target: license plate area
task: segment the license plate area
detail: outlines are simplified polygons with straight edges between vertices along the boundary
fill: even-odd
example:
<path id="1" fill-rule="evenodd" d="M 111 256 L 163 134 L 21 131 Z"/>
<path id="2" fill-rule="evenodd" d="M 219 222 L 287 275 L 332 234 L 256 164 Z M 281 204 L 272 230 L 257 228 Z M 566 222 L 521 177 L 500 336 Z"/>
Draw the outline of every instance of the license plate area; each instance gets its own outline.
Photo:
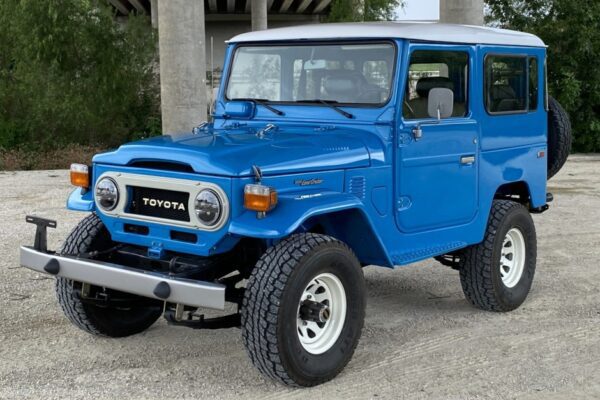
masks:
<path id="1" fill-rule="evenodd" d="M 186 222 L 190 222 L 190 217 L 188 208 L 189 202 L 189 193 L 183 192 L 160 189 L 135 186 L 128 186 L 127 188 L 130 196 L 130 200 L 125 213 Z"/>

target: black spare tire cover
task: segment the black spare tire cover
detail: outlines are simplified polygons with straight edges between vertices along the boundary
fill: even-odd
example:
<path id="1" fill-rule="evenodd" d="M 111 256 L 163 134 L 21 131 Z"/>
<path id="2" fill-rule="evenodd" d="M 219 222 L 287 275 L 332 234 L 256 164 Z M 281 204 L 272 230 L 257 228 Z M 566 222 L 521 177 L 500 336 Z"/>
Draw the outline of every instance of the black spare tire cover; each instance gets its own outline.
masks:
<path id="1" fill-rule="evenodd" d="M 572 131 L 569 116 L 556 99 L 549 97 L 548 128 L 548 151 L 547 178 L 549 179 L 558 173 L 565 163 L 571 150 L 572 140 Z"/>

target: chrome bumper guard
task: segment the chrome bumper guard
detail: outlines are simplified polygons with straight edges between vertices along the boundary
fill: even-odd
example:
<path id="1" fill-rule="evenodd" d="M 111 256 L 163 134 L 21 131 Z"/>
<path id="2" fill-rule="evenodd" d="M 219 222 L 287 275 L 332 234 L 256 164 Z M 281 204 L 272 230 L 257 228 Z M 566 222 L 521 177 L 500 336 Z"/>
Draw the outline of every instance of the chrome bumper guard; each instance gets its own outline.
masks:
<path id="1" fill-rule="evenodd" d="M 20 246 L 20 262 L 22 266 L 35 271 L 111 289 L 179 304 L 223 310 L 225 306 L 225 286 L 219 284 L 172 277 L 168 275 L 128 267 L 116 264 L 67 256 L 61 256 L 37 250 L 28 246 Z"/>

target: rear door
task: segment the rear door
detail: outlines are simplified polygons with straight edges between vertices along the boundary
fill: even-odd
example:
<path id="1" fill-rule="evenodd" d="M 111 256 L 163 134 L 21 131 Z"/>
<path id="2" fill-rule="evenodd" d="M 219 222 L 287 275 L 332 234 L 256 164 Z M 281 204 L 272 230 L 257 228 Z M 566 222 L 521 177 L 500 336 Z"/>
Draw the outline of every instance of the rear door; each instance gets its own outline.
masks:
<path id="1" fill-rule="evenodd" d="M 477 72 L 474 47 L 465 46 L 413 44 L 409 48 L 409 56 L 405 63 L 408 74 L 404 78 L 404 95 L 402 117 L 399 123 L 396 147 L 395 172 L 397 202 L 396 223 L 402 232 L 420 232 L 468 223 L 477 213 L 478 151 L 479 126 L 473 115 L 473 101 L 476 97 L 473 82 Z M 439 120 L 428 115 L 428 95 L 432 88 L 450 88 L 454 94 L 454 111 L 450 118 Z M 415 132 L 421 130 L 421 138 L 415 138 Z"/>

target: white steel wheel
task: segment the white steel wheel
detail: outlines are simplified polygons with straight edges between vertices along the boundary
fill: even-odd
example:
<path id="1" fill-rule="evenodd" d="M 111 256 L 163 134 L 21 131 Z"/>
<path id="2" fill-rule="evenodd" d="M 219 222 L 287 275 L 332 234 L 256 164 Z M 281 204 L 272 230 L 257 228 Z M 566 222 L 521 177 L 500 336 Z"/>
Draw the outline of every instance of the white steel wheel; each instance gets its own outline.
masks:
<path id="1" fill-rule="evenodd" d="M 509 288 L 513 288 L 518 284 L 523 274 L 526 258 L 526 245 L 522 232 L 517 228 L 512 228 L 507 233 L 503 242 L 501 253 L 501 257 L 499 265 L 501 279 L 504 285 Z"/>
<path id="2" fill-rule="evenodd" d="M 311 280 L 302 293 L 298 306 L 297 327 L 298 338 L 303 348 L 308 352 L 316 355 L 325 353 L 335 344 L 339 337 L 343 327 L 346 316 L 347 308 L 346 294 L 342 283 L 336 276 L 330 273 L 322 273 Z"/>

